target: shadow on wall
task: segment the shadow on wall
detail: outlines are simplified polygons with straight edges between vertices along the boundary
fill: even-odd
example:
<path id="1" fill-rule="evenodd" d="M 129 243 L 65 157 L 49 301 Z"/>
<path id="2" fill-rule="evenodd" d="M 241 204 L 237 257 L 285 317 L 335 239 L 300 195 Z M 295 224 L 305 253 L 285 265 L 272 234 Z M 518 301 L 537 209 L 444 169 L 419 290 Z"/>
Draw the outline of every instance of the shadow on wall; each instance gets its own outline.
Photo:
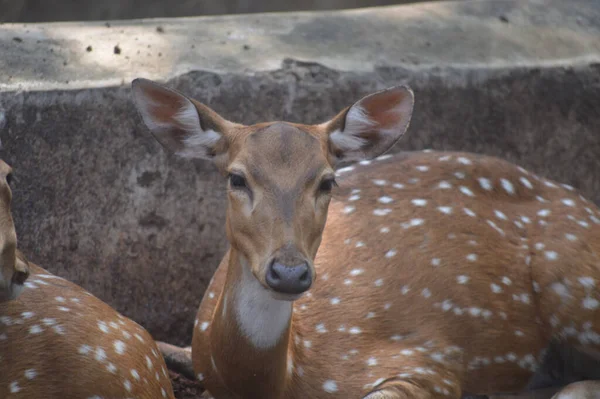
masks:
<path id="1" fill-rule="evenodd" d="M 420 2 L 424 0 L 306 0 L 300 1 L 264 0 L 173 0 L 168 2 L 160 0 L 105 0 L 101 2 L 90 0 L 0 0 L 0 22 L 32 22 L 108 20 L 175 17 L 247 13 L 294 11 L 328 10 L 379 6 Z"/>

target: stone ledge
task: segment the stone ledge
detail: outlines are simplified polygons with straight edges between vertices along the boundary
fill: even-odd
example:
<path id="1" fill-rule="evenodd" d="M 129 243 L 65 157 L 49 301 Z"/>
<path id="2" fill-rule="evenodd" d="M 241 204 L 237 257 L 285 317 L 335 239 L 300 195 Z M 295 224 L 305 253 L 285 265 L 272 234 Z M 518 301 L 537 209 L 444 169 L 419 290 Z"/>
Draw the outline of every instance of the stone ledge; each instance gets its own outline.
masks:
<path id="1" fill-rule="evenodd" d="M 167 80 L 194 70 L 222 73 L 250 73 L 278 70 L 285 58 L 315 63 L 340 71 L 369 72 L 379 67 L 400 66 L 412 71 L 425 71 L 429 69 L 500 69 L 516 67 L 548 67 L 580 65 L 600 62 L 600 5 L 584 0 L 563 1 L 517 0 L 475 1 L 437 2 L 340 11 L 280 13 L 120 21 L 111 21 L 108 28 L 103 22 L 85 22 L 0 25 L 0 72 L 0 91 L 31 90 L 61 90 L 126 85 L 137 76 L 158 80 Z M 120 53 L 114 53 L 117 45 Z"/>

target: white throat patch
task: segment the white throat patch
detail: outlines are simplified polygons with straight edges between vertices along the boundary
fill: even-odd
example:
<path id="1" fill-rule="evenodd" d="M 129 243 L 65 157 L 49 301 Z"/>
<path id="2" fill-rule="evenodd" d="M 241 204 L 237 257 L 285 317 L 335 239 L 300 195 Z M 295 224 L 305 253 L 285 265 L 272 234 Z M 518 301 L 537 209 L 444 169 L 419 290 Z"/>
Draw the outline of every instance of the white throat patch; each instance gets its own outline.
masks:
<path id="1" fill-rule="evenodd" d="M 275 300 L 270 294 L 257 280 L 246 265 L 242 264 L 242 279 L 237 288 L 233 299 L 236 317 L 238 323 L 242 332 L 257 349 L 270 349 L 278 343 L 289 324 L 292 312 L 292 302 L 288 301 Z"/>

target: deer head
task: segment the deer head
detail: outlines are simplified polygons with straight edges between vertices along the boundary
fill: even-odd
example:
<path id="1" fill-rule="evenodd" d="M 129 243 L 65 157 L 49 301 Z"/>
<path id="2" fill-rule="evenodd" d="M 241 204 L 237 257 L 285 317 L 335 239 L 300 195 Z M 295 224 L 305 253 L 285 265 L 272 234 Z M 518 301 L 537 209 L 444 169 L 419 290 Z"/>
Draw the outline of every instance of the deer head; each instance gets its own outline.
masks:
<path id="1" fill-rule="evenodd" d="M 369 95 L 343 110 L 332 119 L 324 123 L 313 125 L 279 122 L 262 123 L 248 126 L 228 121 L 206 106 L 178 92 L 145 79 L 137 79 L 132 82 L 134 102 L 145 123 L 159 143 L 178 156 L 212 160 L 228 181 L 228 202 L 226 214 L 226 232 L 231 246 L 244 266 L 249 268 L 256 279 L 278 299 L 293 300 L 309 289 L 315 277 L 314 261 L 325 225 L 332 189 L 335 185 L 335 168 L 341 161 L 348 162 L 377 157 L 391 148 L 405 132 L 410 122 L 413 106 L 413 92 L 402 85 Z"/>
<path id="2" fill-rule="evenodd" d="M 11 167 L 0 159 L 0 275 L 0 302 L 3 302 L 15 299 L 19 296 L 29 275 L 29 269 L 27 261 L 17 250 L 17 238 L 11 212 L 12 192 L 10 186 L 13 178 Z"/>

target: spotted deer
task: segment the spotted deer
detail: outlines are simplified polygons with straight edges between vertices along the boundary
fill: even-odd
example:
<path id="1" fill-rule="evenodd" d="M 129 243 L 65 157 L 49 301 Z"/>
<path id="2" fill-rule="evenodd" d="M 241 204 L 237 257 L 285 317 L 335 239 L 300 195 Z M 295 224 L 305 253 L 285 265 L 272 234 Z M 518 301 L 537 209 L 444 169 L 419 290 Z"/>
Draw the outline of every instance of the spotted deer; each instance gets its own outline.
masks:
<path id="1" fill-rule="evenodd" d="M 152 337 L 138 324 L 122 315 L 87 291 L 72 283 L 54 275 L 27 260 L 21 252 L 13 248 L 11 255 L 3 252 L 2 262 L 27 264 L 30 275 L 20 296 L 14 300 L 0 303 L 0 398 L 35 398 L 54 399 L 75 398 L 112 399 L 139 398 L 154 399 L 174 397 L 166 366 Z M 0 160 L 0 172 L 4 178 L 0 180 L 0 237 L 10 237 L 16 243 L 10 208 L 11 191 L 6 180 L 10 167 Z"/>
<path id="2" fill-rule="evenodd" d="M 458 398 L 462 395 L 520 391 L 536 369 L 550 340 L 557 338 L 586 349 L 600 349 L 600 210 L 569 186 L 558 184 L 498 158 L 459 152 L 419 152 L 383 155 L 406 132 L 413 110 L 413 91 L 402 85 L 365 96 L 327 122 L 314 125 L 272 122 L 247 126 L 228 121 L 203 104 L 165 86 L 140 78 L 132 82 L 133 99 L 144 122 L 161 144 L 179 156 L 212 160 L 227 179 L 226 233 L 230 246 L 210 283 L 198 311 L 192 341 L 193 369 L 211 396 L 218 398 L 268 399 L 335 398 L 343 399 Z"/>
<path id="3" fill-rule="evenodd" d="M 21 294 L 25 282 L 29 276 L 29 268 L 28 264 L 16 256 L 17 248 L 17 241 L 16 232 L 10 209 L 12 198 L 12 193 L 10 189 L 10 185 L 13 180 L 13 175 L 11 167 L 4 162 L 0 161 L 0 206 L 5 207 L 0 214 L 0 303 L 16 299 Z"/>

